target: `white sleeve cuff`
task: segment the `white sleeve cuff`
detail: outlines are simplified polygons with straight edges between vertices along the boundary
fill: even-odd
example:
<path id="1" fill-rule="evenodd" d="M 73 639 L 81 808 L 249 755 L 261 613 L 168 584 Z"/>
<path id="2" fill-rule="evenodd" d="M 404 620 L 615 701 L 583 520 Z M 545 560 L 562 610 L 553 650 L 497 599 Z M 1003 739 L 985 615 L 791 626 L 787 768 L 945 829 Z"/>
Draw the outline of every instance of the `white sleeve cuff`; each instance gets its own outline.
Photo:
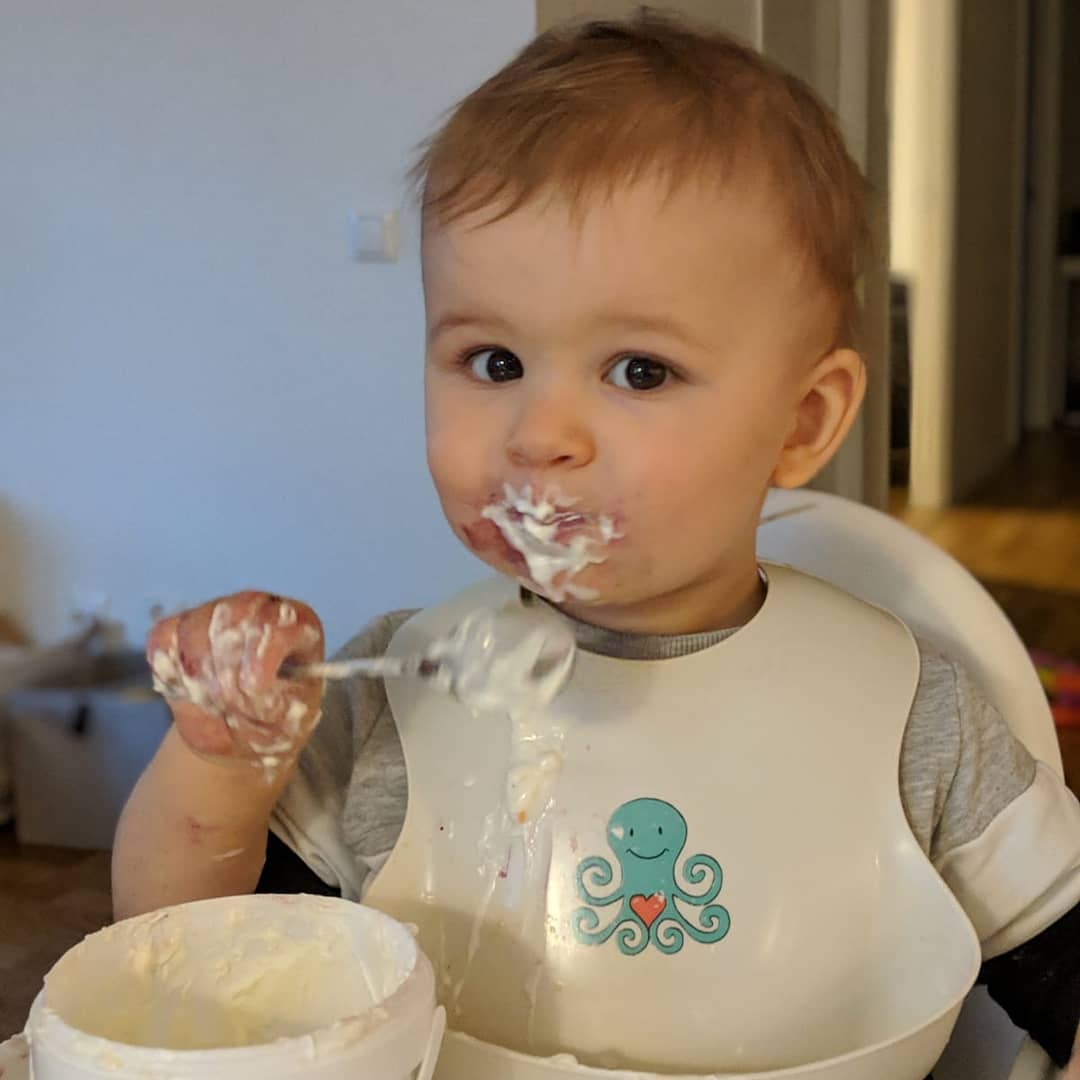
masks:
<path id="1" fill-rule="evenodd" d="M 984 959 L 991 959 L 1030 940 L 1080 902 L 1080 804 L 1055 773 L 1043 763 L 1038 763 L 1034 780 L 1030 787 L 1001 811 L 978 837 L 946 853 L 937 862 L 937 869 L 971 920 L 981 943 Z"/>

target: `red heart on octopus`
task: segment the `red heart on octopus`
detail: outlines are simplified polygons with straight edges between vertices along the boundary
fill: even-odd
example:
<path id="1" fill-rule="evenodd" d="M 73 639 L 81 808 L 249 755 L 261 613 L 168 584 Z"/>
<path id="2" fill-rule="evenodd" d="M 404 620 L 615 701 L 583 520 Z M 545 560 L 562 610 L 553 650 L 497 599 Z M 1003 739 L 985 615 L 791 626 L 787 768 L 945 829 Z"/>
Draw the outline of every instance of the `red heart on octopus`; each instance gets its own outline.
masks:
<path id="1" fill-rule="evenodd" d="M 655 893 L 647 897 L 642 894 L 634 894 L 630 900 L 630 908 L 644 923 L 649 929 L 666 906 L 666 899 L 662 893 Z"/>

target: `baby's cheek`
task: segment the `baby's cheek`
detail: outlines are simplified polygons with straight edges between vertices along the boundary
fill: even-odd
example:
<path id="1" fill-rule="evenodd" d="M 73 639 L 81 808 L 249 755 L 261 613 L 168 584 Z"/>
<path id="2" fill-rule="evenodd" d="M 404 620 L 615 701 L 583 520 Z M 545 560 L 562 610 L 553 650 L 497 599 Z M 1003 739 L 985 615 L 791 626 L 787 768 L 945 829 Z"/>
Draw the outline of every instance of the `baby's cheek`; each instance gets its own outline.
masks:
<path id="1" fill-rule="evenodd" d="M 429 418 L 427 433 L 427 449 L 428 467 L 438 493 L 444 504 L 470 504 L 478 495 L 477 487 L 482 469 L 478 467 L 485 457 L 478 445 L 478 428 L 462 423 L 443 424 Z"/>
<path id="2" fill-rule="evenodd" d="M 437 493 L 444 508 L 444 512 L 448 513 L 451 506 L 459 505 L 464 501 L 460 478 L 455 479 L 455 473 L 448 468 L 444 458 L 439 463 L 430 465 L 430 472 Z"/>

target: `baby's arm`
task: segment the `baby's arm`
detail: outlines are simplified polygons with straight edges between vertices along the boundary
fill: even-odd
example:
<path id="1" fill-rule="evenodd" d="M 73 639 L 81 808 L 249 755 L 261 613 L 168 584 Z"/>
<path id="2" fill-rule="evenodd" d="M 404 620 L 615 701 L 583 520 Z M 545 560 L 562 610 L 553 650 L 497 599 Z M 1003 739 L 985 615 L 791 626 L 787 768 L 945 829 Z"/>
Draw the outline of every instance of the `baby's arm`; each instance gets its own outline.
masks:
<path id="1" fill-rule="evenodd" d="M 147 651 L 157 682 L 168 698 L 175 722 L 135 789 L 121 817 L 113 853 L 113 910 L 117 919 L 188 900 L 253 891 L 262 868 L 271 809 L 294 770 L 297 757 L 318 721 L 322 685 L 316 681 L 285 683 L 276 674 L 286 657 L 306 661 L 322 658 L 323 640 L 320 623 L 310 608 L 263 593 L 248 592 L 220 600 L 163 621 L 151 631 Z"/>
<path id="2" fill-rule="evenodd" d="M 116 835 L 112 863 L 113 917 L 120 919 L 183 901 L 252 892 L 262 869 L 270 811 L 280 789 L 291 773 L 291 767 L 282 769 L 270 785 L 250 768 L 200 759 L 183 740 L 174 725 L 137 784 L 123 812 Z"/>
<path id="3" fill-rule="evenodd" d="M 940 873 L 970 916 L 982 943 L 985 961 L 980 979 L 1017 1025 L 1030 1032 L 1060 1067 L 1070 1058 L 1080 1012 L 1080 805 L 1053 770 L 1034 761 L 964 669 L 921 642 L 922 675 L 905 738 L 901 767 L 901 786 L 910 823 Z M 1075 1060 L 1069 1080 L 1080 1080 Z"/>

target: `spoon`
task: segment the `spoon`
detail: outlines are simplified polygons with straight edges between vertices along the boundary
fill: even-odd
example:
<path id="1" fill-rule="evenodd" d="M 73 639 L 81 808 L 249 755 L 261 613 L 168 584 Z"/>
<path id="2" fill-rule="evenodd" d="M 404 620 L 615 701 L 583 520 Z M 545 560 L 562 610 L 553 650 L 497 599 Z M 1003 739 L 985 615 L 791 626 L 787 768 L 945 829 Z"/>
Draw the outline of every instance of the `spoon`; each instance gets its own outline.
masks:
<path id="1" fill-rule="evenodd" d="M 357 677 L 378 678 L 416 677 L 432 681 L 434 685 L 471 708 L 516 710 L 546 706 L 564 686 L 572 670 L 576 647 L 574 636 L 567 624 L 549 608 L 532 605 L 476 610 L 465 617 L 443 637 L 436 638 L 424 653 L 405 657 L 371 657 L 302 664 L 286 661 L 279 670 L 279 677 L 291 679 L 321 678 L 335 680 Z"/>

